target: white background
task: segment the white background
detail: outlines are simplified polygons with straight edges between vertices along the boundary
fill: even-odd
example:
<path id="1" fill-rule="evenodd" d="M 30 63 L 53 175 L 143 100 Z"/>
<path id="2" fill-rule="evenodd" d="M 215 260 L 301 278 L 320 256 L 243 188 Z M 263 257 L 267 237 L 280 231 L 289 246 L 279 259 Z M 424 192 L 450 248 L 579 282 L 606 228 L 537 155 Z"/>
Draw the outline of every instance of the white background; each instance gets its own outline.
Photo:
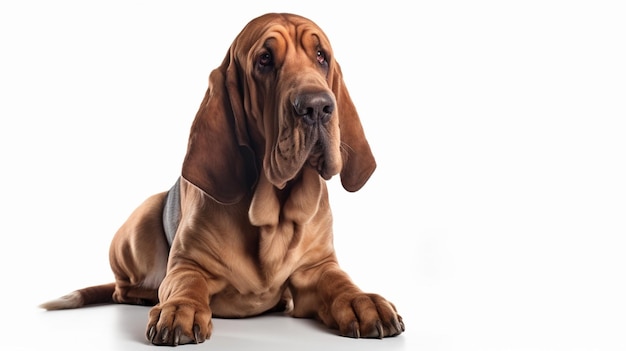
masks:
<path id="1" fill-rule="evenodd" d="M 378 170 L 360 193 L 346 193 L 335 178 L 329 182 L 335 219 L 335 244 L 342 266 L 364 290 L 380 293 L 395 303 L 406 322 L 406 334 L 385 341 L 344 339 L 311 322 L 274 316 L 242 320 L 216 320 L 212 340 L 188 349 L 320 349 L 401 350 L 626 350 L 626 304 L 626 13 L 620 1 L 386 1 L 380 2 L 298 1 L 238 1 L 155 1 L 3 1 L 0 6 L 0 151 L 2 194 L 1 260 L 2 344 L 8 350 L 71 349 L 149 349 L 143 338 L 148 309 L 129 306 L 104 306 L 74 311 L 44 312 L 36 305 L 75 289 L 112 280 L 107 257 L 110 238 L 132 210 L 149 195 L 169 188 L 179 174 L 191 122 L 206 90 L 208 73 L 220 64 L 233 38 L 250 19 L 266 12 L 294 12 L 315 20 L 329 37 L 378 162 Z"/>

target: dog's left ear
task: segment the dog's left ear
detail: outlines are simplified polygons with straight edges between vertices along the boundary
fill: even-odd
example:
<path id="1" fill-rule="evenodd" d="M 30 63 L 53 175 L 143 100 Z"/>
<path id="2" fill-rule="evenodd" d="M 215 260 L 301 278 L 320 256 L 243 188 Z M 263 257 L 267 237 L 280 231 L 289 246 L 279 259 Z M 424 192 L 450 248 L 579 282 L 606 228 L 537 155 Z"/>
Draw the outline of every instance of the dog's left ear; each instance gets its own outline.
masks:
<path id="1" fill-rule="evenodd" d="M 345 189 L 351 192 L 359 190 L 367 181 L 376 168 L 376 163 L 368 142 L 365 136 L 360 119 L 344 82 L 342 73 L 339 65 L 335 60 L 330 74 L 329 81 L 337 103 L 337 110 L 339 118 L 339 125 L 341 137 L 341 145 L 343 165 L 340 174 L 342 184 Z"/>
<path id="2" fill-rule="evenodd" d="M 183 163 L 182 176 L 190 182 L 201 189 L 216 201 L 225 204 L 237 203 L 255 183 L 257 173 L 254 153 L 250 145 L 246 128 L 241 96 L 238 90 L 238 71 L 230 49 L 221 66 L 212 71 L 209 78 L 209 87 L 191 128 L 187 152 Z"/>

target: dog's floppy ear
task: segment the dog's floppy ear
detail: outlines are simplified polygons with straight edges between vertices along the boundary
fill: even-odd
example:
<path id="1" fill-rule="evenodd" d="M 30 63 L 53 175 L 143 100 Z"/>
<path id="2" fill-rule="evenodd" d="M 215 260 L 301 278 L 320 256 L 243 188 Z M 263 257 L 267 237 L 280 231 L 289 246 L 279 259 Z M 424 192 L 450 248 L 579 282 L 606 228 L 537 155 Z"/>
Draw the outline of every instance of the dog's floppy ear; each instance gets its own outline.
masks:
<path id="1" fill-rule="evenodd" d="M 339 64 L 335 60 L 330 77 L 330 83 L 337 102 L 341 140 L 341 144 L 343 165 L 340 175 L 342 184 L 345 189 L 352 192 L 359 190 L 367 181 L 376 168 L 376 163 L 368 142 L 365 136 L 358 114 L 345 85 Z"/>
<path id="2" fill-rule="evenodd" d="M 239 89 L 239 79 L 236 64 L 231 58 L 232 47 L 220 67 L 212 71 L 209 78 L 209 86 L 191 128 L 187 152 L 183 163 L 182 176 L 217 201 L 224 204 L 232 204 L 238 202 L 252 186 L 256 181 L 257 173 L 252 149 L 249 142 L 241 96 Z"/>

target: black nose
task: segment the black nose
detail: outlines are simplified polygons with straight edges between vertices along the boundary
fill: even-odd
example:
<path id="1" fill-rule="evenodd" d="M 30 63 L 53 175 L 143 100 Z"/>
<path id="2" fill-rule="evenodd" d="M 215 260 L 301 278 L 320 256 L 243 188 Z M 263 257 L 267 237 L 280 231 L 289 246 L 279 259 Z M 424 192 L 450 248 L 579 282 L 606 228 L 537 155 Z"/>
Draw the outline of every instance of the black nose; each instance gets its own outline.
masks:
<path id="1" fill-rule="evenodd" d="M 328 92 L 321 92 L 317 93 L 304 93 L 297 96 L 294 101 L 293 105 L 296 115 L 302 117 L 304 122 L 308 124 L 327 123 L 331 117 L 335 107 L 334 100 Z"/>

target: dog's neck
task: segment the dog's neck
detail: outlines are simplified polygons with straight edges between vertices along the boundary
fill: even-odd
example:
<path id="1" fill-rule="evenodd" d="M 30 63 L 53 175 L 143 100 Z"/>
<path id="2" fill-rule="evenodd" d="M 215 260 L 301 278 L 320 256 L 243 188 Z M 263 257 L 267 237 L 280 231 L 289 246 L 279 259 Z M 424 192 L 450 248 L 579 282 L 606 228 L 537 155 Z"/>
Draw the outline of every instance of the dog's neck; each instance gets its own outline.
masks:
<path id="1" fill-rule="evenodd" d="M 313 168 L 304 167 L 299 180 L 280 190 L 278 189 L 261 173 L 260 178 L 251 202 L 249 210 L 249 217 L 251 224 L 260 227 L 267 227 L 274 228 L 278 225 L 280 217 L 287 220 L 301 225 L 307 223 L 317 212 L 325 184 L 317 172 Z"/>
<path id="2" fill-rule="evenodd" d="M 249 211 L 249 222 L 267 232 L 275 232 L 281 217 L 286 220 L 296 224 L 303 225 L 310 221 L 317 212 L 322 196 L 325 192 L 325 186 L 324 181 L 315 170 L 309 167 L 305 167 L 297 178 L 289 182 L 283 189 L 279 189 L 269 182 L 262 172 L 259 176 L 259 180 L 251 201 Z M 180 177 L 168 192 L 165 201 L 163 212 L 163 222 L 165 234 L 170 247 L 172 243 L 180 222 L 181 216 L 180 189 Z"/>

